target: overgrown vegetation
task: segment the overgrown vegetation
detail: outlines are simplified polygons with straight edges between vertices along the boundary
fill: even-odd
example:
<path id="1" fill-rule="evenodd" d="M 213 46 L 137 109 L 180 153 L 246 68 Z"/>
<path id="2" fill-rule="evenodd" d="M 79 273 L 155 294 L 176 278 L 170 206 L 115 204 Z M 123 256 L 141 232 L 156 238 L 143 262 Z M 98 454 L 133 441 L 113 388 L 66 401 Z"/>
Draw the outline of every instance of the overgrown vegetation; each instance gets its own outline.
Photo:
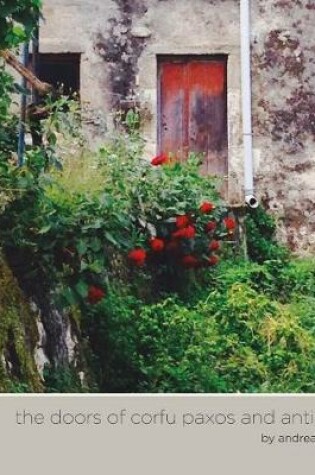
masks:
<path id="1" fill-rule="evenodd" d="M 157 392 L 313 392 L 314 356 L 314 298 L 315 284 L 314 261 L 305 262 L 296 260 L 284 265 L 277 261 L 260 264 L 240 261 L 224 262 L 212 273 L 186 290 L 186 296 L 172 293 L 151 303 L 135 297 L 132 286 L 111 288 L 108 297 L 95 308 L 90 322 L 95 331 L 93 335 L 99 359 L 97 365 L 104 368 L 101 390 L 116 392 L 144 391 Z M 272 271 L 277 266 L 281 267 L 277 274 Z"/>
<path id="2" fill-rule="evenodd" d="M 8 113 L 10 107 L 12 103 L 11 94 L 14 90 L 14 83 L 12 78 L 6 71 L 3 64 L 0 64 L 0 158 L 1 162 L 7 159 L 10 153 L 14 152 L 17 148 L 17 117 L 13 114 Z"/>
<path id="3" fill-rule="evenodd" d="M 63 159 L 63 170 L 41 168 L 32 162 L 39 152 L 32 151 L 23 169 L 9 171 L 6 179 L 19 180 L 27 178 L 24 190 L 16 193 L 12 202 L 1 215 L 1 239 L 8 255 L 13 252 L 20 257 L 28 280 L 46 282 L 47 291 L 53 287 L 59 290 L 59 305 L 75 313 L 83 336 L 90 344 L 90 368 L 98 385 L 92 390 L 113 392 L 314 392 L 313 365 L 315 347 L 314 324 L 315 262 L 292 259 L 284 248 L 275 242 L 273 220 L 261 209 L 254 215 L 249 216 L 248 249 L 252 259 L 246 262 L 234 253 L 234 221 L 216 193 L 213 181 L 199 176 L 197 159 L 193 157 L 185 164 L 166 163 L 165 156 L 158 167 L 141 159 L 142 145 L 137 132 L 132 131 L 131 135 L 119 135 L 94 155 L 89 152 L 82 153 L 80 158 Z M 56 368 L 45 372 L 46 390 L 54 392 L 78 392 L 82 389 L 78 377 L 68 369 Z M 222 256 L 209 267 L 202 263 L 219 252 Z M 144 250 L 139 260 L 130 258 L 131 250 Z M 187 265 L 181 260 L 187 255 L 194 256 L 193 265 Z M 182 237 L 177 232 L 190 226 L 194 231 Z M 170 244 L 171 259 L 164 248 Z"/>
<path id="4" fill-rule="evenodd" d="M 273 217 L 265 212 L 261 205 L 256 210 L 249 209 L 245 220 L 248 255 L 250 259 L 256 262 L 261 263 L 267 260 L 274 260 L 278 259 L 285 262 L 289 257 L 289 252 L 284 246 L 279 244 L 276 239 L 276 224 Z"/>
<path id="5" fill-rule="evenodd" d="M 0 353 L 2 357 L 0 361 L 0 392 L 27 392 L 40 391 L 42 386 L 33 358 L 33 353 L 37 342 L 38 336 L 35 315 L 31 311 L 18 285 L 6 263 L 0 258 Z"/>
<path id="6" fill-rule="evenodd" d="M 15 165 L 16 119 L 9 111 L 14 83 L 2 67 L 0 77 L 0 244 L 24 291 L 35 299 L 38 292 L 47 296 L 61 313 L 66 311 L 78 330 L 90 374 L 80 375 L 75 365 L 47 365 L 41 381 L 35 367 L 33 354 L 38 336 L 35 318 L 8 267 L 0 262 L 0 355 L 0 391 L 31 391 L 62 392 L 314 392 L 315 320 L 315 262 L 295 259 L 275 239 L 276 225 L 272 217 L 261 208 L 249 212 L 246 218 L 248 261 L 237 254 L 236 218 L 218 195 L 216 179 L 199 175 L 199 158 L 192 155 L 186 163 L 179 163 L 162 154 L 149 161 L 145 158 L 136 115 L 128 113 L 123 128 L 97 152 L 90 152 L 82 137 L 79 112 L 75 102 L 62 98 L 57 101 L 48 100 L 49 117 L 41 123 L 46 146 L 28 148 L 22 168 Z M 5 11 L 5 35 L 0 41 L 0 47 L 14 46 L 29 34 L 40 5 L 34 0 L 22 3 L 26 13 L 31 6 L 31 15 L 25 22 L 20 15 L 21 27 L 16 30 L 17 10 Z M 4 361 L 13 363 L 10 368 L 4 366 Z"/>

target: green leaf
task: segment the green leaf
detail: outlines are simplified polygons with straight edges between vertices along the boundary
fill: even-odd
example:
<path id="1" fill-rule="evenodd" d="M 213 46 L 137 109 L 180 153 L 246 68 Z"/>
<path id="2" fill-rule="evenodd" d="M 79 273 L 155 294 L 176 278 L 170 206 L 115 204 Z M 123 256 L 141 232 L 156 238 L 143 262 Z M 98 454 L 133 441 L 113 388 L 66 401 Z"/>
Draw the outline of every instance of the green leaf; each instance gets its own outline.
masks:
<path id="1" fill-rule="evenodd" d="M 42 235 L 48 233 L 51 229 L 52 228 L 51 224 L 49 224 L 45 226 L 40 229 L 39 229 L 37 233 Z"/>
<path id="2" fill-rule="evenodd" d="M 80 255 L 84 255 L 87 251 L 87 245 L 85 241 L 81 240 L 79 240 L 76 245 L 76 248 L 78 252 Z"/>
<path id="3" fill-rule="evenodd" d="M 62 294 L 67 303 L 71 306 L 73 306 L 77 304 L 77 299 L 74 292 L 73 291 L 70 287 L 66 287 L 63 291 L 63 293 Z"/>
<path id="4" fill-rule="evenodd" d="M 83 298 L 86 298 L 88 294 L 88 284 L 85 282 L 81 280 L 75 285 L 75 289 L 79 295 Z"/>
<path id="5" fill-rule="evenodd" d="M 13 34 L 20 38 L 21 40 L 26 39 L 26 36 L 24 30 L 21 26 L 17 25 L 14 25 L 12 29 Z"/>
<path id="6" fill-rule="evenodd" d="M 92 272 L 93 272 L 97 274 L 101 274 L 103 272 L 104 268 L 103 264 L 102 263 L 98 261 L 95 261 L 88 265 L 88 269 Z"/>
<path id="7" fill-rule="evenodd" d="M 99 219 L 98 219 L 93 222 L 86 224 L 82 227 L 83 230 L 98 229 L 102 228 L 103 224 L 103 222 Z"/>
<path id="8" fill-rule="evenodd" d="M 89 247 L 92 251 L 97 252 L 99 252 L 102 248 L 102 243 L 100 239 L 96 238 L 95 238 L 89 243 Z"/>
<path id="9" fill-rule="evenodd" d="M 118 245 L 118 242 L 117 241 L 111 233 L 107 232 L 105 232 L 105 238 L 111 243 L 116 246 Z"/>
<path id="10" fill-rule="evenodd" d="M 86 261 L 85 260 L 81 260 L 80 265 L 80 271 L 82 272 L 88 269 L 89 267 Z"/>

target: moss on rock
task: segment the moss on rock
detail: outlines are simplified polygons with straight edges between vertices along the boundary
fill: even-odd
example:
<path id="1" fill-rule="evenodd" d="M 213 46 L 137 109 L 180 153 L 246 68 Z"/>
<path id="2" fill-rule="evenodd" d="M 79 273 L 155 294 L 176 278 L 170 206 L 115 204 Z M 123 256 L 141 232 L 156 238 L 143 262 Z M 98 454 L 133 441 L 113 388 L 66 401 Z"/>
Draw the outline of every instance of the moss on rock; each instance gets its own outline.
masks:
<path id="1" fill-rule="evenodd" d="M 38 334 L 36 321 L 36 317 L 29 307 L 21 290 L 11 271 L 0 252 L 0 392 L 41 392 L 43 389 L 40 376 L 37 370 L 34 358 L 34 352 L 38 338 Z"/>

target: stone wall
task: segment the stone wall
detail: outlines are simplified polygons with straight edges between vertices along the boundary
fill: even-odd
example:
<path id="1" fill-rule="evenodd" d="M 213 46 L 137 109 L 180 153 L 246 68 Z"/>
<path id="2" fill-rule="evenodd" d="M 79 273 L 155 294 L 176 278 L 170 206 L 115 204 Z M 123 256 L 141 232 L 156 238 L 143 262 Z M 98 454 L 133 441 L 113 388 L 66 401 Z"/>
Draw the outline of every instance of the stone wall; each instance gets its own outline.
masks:
<path id="1" fill-rule="evenodd" d="M 89 122 L 91 135 L 101 141 L 112 125 L 115 113 L 120 109 L 124 100 L 136 99 L 143 112 L 142 130 L 146 143 L 146 155 L 150 158 L 156 151 L 157 121 L 157 54 L 228 54 L 228 140 L 229 144 L 228 171 L 228 197 L 231 204 L 240 203 L 243 199 L 243 155 L 241 123 L 240 45 L 239 30 L 239 0 L 87 0 L 83 2 L 76 0 L 44 0 L 44 22 L 41 29 L 40 47 L 42 52 L 58 53 L 71 52 L 81 53 L 81 95 L 83 103 L 88 103 L 92 111 Z M 258 197 L 279 217 L 279 236 L 301 253 L 315 251 L 315 214 L 313 210 L 315 198 L 315 126 L 314 67 L 315 35 L 312 25 L 315 7 L 311 0 L 252 0 L 252 65 L 255 179 Z"/>
<path id="2" fill-rule="evenodd" d="M 315 142 L 315 33 L 314 26 L 315 4 L 309 0 L 261 0 L 253 2 L 253 53 L 252 57 L 253 73 L 253 106 L 256 188 L 264 203 L 279 216 L 281 237 L 288 242 L 291 248 L 302 253 L 315 252 Z"/>

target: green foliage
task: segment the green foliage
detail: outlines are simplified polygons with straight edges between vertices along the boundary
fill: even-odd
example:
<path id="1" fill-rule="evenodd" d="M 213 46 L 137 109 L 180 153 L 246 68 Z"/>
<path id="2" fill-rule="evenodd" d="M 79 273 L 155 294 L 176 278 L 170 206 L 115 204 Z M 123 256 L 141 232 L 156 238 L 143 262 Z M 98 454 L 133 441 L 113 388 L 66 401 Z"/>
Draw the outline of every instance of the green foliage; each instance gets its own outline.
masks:
<path id="1" fill-rule="evenodd" d="M 104 182 L 104 190 L 115 200 L 115 214 L 129 220 L 129 250 L 140 250 L 144 257 L 143 262 L 133 262 L 134 268 L 138 266 L 154 277 L 156 291 L 165 291 L 178 290 L 182 285 L 182 280 L 186 280 L 184 268 L 199 268 L 211 265 L 209 259 L 213 251 L 208 248 L 211 241 L 226 241 L 228 234 L 223 218 L 227 215 L 227 211 L 216 190 L 217 183 L 214 178 L 201 176 L 199 172 L 200 163 L 198 157 L 191 155 L 185 163 L 172 162 L 153 167 L 147 160 L 139 160 L 138 140 L 133 140 L 131 135 L 129 148 L 125 148 L 121 141 L 101 150 L 101 161 L 100 170 L 103 170 Z M 178 232 L 177 217 L 186 217 L 188 221 L 184 229 L 192 233 L 182 238 L 177 237 Z M 200 206 L 205 202 L 214 207 L 209 213 L 200 212 Z M 210 233 L 205 231 L 206 224 L 210 221 L 216 226 Z M 161 248 L 156 252 L 151 241 L 156 239 Z"/>
<path id="2" fill-rule="evenodd" d="M 315 297 L 315 267 L 313 262 L 290 261 L 286 252 L 275 242 L 275 223 L 261 210 L 247 219 L 249 253 L 253 261 L 240 261 L 228 250 L 230 236 L 222 218 L 227 217 L 227 210 L 217 194 L 215 180 L 198 175 L 198 157 L 191 156 L 186 163 L 168 163 L 155 167 L 142 158 L 143 146 L 136 127 L 131 127 L 132 133 L 117 136 L 97 153 L 86 151 L 64 153 L 59 132 L 67 128 L 71 133 L 72 120 L 64 117 L 63 108 L 64 104 L 57 106 L 45 126 L 50 145 L 44 150 L 38 149 L 28 150 L 24 167 L 16 168 L 8 162 L 1 166 L 0 185 L 11 190 L 10 200 L 0 215 L 0 239 L 8 255 L 18 259 L 26 281 L 48 291 L 53 289 L 60 306 L 70 308 L 72 316 L 79 315 L 78 323 L 84 338 L 90 345 L 90 366 L 102 392 L 313 392 L 313 385 L 315 340 L 312 305 Z M 221 242 L 225 257 L 217 268 L 185 272 L 177 259 L 156 256 L 150 246 L 151 238 L 160 238 L 167 244 L 177 231 L 177 216 L 187 216 L 195 231 L 194 237 L 178 241 L 182 252 L 205 258 L 211 254 L 208 247 L 213 238 Z M 45 368 L 45 387 L 47 392 L 86 392 L 73 368 Z M 145 249 L 146 259 L 141 268 L 131 265 L 127 258 L 130 249 Z M 202 213 L 199 206 L 205 202 L 213 204 L 209 213 Z M 13 382 L 12 390 L 23 390 L 24 380 Z M 205 234 L 205 228 L 210 219 L 216 228 Z M 52 157 L 60 157 L 61 169 L 56 168 Z"/>
<path id="3" fill-rule="evenodd" d="M 135 297 L 132 292 L 128 292 L 129 287 L 124 286 L 118 290 L 111 288 L 106 298 L 95 307 L 89 309 L 89 312 L 85 314 L 86 331 L 93 350 L 94 355 L 93 370 L 96 375 L 101 392 L 135 392 L 137 389 L 138 380 L 141 375 L 135 361 L 137 354 L 137 337 L 136 324 L 141 305 L 143 302 Z"/>
<path id="4" fill-rule="evenodd" d="M 261 263 L 267 260 L 283 260 L 287 259 L 289 254 L 286 248 L 278 243 L 275 237 L 276 231 L 276 224 L 274 218 L 269 214 L 260 206 L 257 209 L 249 210 L 245 220 L 247 245 L 248 255 L 250 259 L 256 262 Z"/>
<path id="5" fill-rule="evenodd" d="M 235 283 L 242 283 L 246 284 L 254 289 L 282 302 L 287 303 L 301 296 L 315 297 L 315 264 L 314 259 L 305 260 L 299 259 L 287 261 L 274 260 L 266 261 L 262 264 L 248 261 L 235 261 L 231 266 L 231 262 L 223 262 L 220 269 L 212 277 L 212 283 L 216 288 L 227 289 Z"/>
<path id="6" fill-rule="evenodd" d="M 285 266 L 284 266 L 277 282 L 280 295 L 284 297 L 286 301 L 293 300 L 298 296 L 306 296 L 315 297 L 315 263 L 314 258 L 292 260 Z"/>
<path id="7" fill-rule="evenodd" d="M 313 296 L 298 295 L 289 305 L 291 313 L 292 313 L 298 317 L 301 323 L 310 333 L 313 337 L 315 334 L 315 297 Z"/>
<path id="8" fill-rule="evenodd" d="M 110 392 L 314 392 L 313 380 L 315 343 L 314 322 L 314 278 L 315 262 L 295 260 L 287 264 L 272 260 L 262 265 L 255 263 L 236 261 L 224 262 L 198 285 L 194 296 L 181 299 L 177 296 L 171 296 L 151 304 L 135 297 L 132 286 L 110 288 L 106 300 L 93 309 L 93 314 L 88 317 L 91 341 L 98 357 L 97 363 L 102 391 Z M 278 301 L 280 295 L 283 303 Z"/>
<path id="9" fill-rule="evenodd" d="M 0 353 L 3 356 L 0 363 L 0 392 L 29 392 L 42 390 L 42 385 L 36 369 L 34 358 L 34 351 L 38 337 L 37 328 L 34 314 L 31 311 L 11 272 L 0 253 Z"/>
<path id="10" fill-rule="evenodd" d="M 8 384 L 7 392 L 12 393 L 17 393 L 21 394 L 26 393 L 31 393 L 32 391 L 28 383 L 21 383 L 10 380 L 9 379 Z"/>
<path id="11" fill-rule="evenodd" d="M 54 367 L 46 365 L 44 369 L 44 375 L 45 392 L 52 393 L 80 393 L 87 392 L 87 388 L 82 384 L 76 370 L 72 366 L 60 367 Z"/>
<path id="12" fill-rule="evenodd" d="M 219 372 L 223 375 L 225 380 L 232 391 L 251 392 L 305 392 L 314 390 L 312 375 L 314 370 L 313 359 L 315 341 L 301 324 L 296 316 L 290 313 L 288 308 L 253 290 L 242 284 L 235 284 L 227 291 L 227 298 L 222 301 L 222 297 L 214 300 L 213 310 L 219 325 L 222 338 L 220 347 L 224 351 L 224 355 Z M 229 346 L 224 350 L 227 341 Z"/>
<path id="13" fill-rule="evenodd" d="M 93 321 L 97 328 L 99 366 L 102 370 L 102 386 L 103 391 L 126 392 L 312 392 L 314 388 L 313 376 L 314 372 L 315 340 L 314 335 L 289 305 L 283 305 L 252 289 L 246 284 L 233 283 L 225 289 L 211 289 L 207 296 L 190 305 L 175 297 L 169 297 L 154 304 L 146 304 L 121 289 L 111 289 L 110 297 L 97 308 Z"/>
<path id="14" fill-rule="evenodd" d="M 51 113 L 43 125 L 48 144 L 43 148 L 28 149 L 24 166 L 17 169 L 9 159 L 14 148 L 14 128 L 7 113 L 13 81 L 2 72 L 0 108 L 2 152 L 0 163 L 0 195 L 0 241 L 10 259 L 18 263 L 19 272 L 35 293 L 38 287 L 46 292 L 53 291 L 59 305 L 70 310 L 89 346 L 91 367 L 102 392 L 314 392 L 314 328 L 315 266 L 313 261 L 291 261 L 286 250 L 275 241 L 275 222 L 261 208 L 251 211 L 247 218 L 247 246 L 251 262 L 237 260 L 230 249 L 232 234 L 224 220 L 229 215 L 216 190 L 217 183 L 213 178 L 200 176 L 198 157 L 192 156 L 184 163 L 167 162 L 155 167 L 143 158 L 143 147 L 136 116 L 127 113 L 125 125 L 129 133 L 120 133 L 97 152 L 86 151 L 80 130 L 80 113 L 75 102 L 64 99 L 50 103 Z M 29 391 L 40 385 L 34 374 L 33 362 L 24 351 L 23 332 L 16 309 L 6 303 L 6 316 L 3 320 L 3 348 L 13 336 L 19 357 L 22 377 L 8 378 L 4 368 L 0 367 L 0 381 L 4 390 Z M 81 383 L 74 368 L 70 367 L 46 367 L 44 376 L 46 392 L 76 392 L 89 391 Z M 208 244 L 214 240 L 219 241 L 223 251 L 221 264 L 216 268 L 200 268 L 212 254 Z M 194 230 L 193 237 L 176 238 L 178 217 L 186 216 Z M 172 242 L 178 244 L 179 254 L 155 253 L 150 240 L 158 238 L 166 246 Z M 128 260 L 129 251 L 142 248 L 146 257 L 139 267 Z M 186 271 L 181 260 L 187 254 L 197 258 L 198 266 Z M 199 206 L 206 202 L 214 206 L 204 214 Z M 209 220 L 216 225 L 211 231 L 204 232 Z"/>
<path id="15" fill-rule="evenodd" d="M 37 148 L 27 151 L 24 166 L 18 168 L 7 162 L 1 162 L 0 185 L 6 192 L 6 201 L 0 214 L 1 228 L 1 240 L 8 255 L 12 255 L 19 260 L 19 265 L 23 270 L 23 278 L 35 282 L 40 281 L 43 287 L 61 289 L 61 299 L 63 304 L 73 305 L 87 297 L 89 284 L 105 279 L 107 260 L 105 249 L 106 244 L 114 245 L 111 229 L 117 220 L 113 214 L 113 200 L 100 190 L 96 196 L 87 189 L 82 190 L 63 187 L 62 171 L 58 173 L 55 167 L 58 145 L 55 140 L 60 126 L 63 131 L 63 137 L 69 137 L 69 131 L 73 124 L 61 111 L 65 104 L 71 109 L 74 101 L 59 100 L 45 125 L 45 131 L 50 143 L 45 149 Z M 62 116 L 63 125 L 59 122 Z M 76 108 L 72 113 L 77 114 Z"/>
<path id="16" fill-rule="evenodd" d="M 43 149 L 35 148 L 27 152 L 24 167 L 15 168 L 7 164 L 0 177 L 0 184 L 12 192 L 11 201 L 0 215 L 0 239 L 8 255 L 15 255 L 23 269 L 24 279 L 39 281 L 48 289 L 53 288 L 60 296 L 59 303 L 64 306 L 85 306 L 91 304 L 90 291 L 93 286 L 105 292 L 109 281 L 115 273 L 125 273 L 127 279 L 130 266 L 127 257 L 130 250 L 143 247 L 148 257 L 137 277 L 134 269 L 134 276 L 141 279 L 141 273 L 148 276 L 157 291 L 183 287 L 183 268 L 176 253 L 167 252 L 156 254 L 150 249 L 150 240 L 158 236 L 166 244 L 172 241 L 172 235 L 177 231 L 176 216 L 189 215 L 196 237 L 175 241 L 181 253 L 180 257 L 191 254 L 198 257 L 206 263 L 210 254 L 209 244 L 213 239 L 222 240 L 227 236 L 227 230 L 221 220 L 227 211 L 217 194 L 213 180 L 209 177 L 201 177 L 198 172 L 199 162 L 194 156 L 185 163 L 154 167 L 146 160 L 141 159 L 142 143 L 137 132 L 115 139 L 98 153 L 82 155 L 73 168 L 75 158 L 64 157 L 61 170 L 55 169 L 52 158 L 58 151 L 57 134 L 66 129 L 73 136 L 70 119 L 64 119 L 63 107 L 72 101 L 64 101 L 52 109 L 55 115 L 46 121 L 45 130 L 50 139 L 49 148 Z M 209 214 L 200 212 L 199 208 L 202 203 L 210 200 L 216 207 Z M 211 219 L 216 225 L 216 229 L 210 233 L 205 232 L 205 225 Z M 82 173 L 78 174 L 78 163 L 84 167 L 84 180 L 82 183 Z M 71 112 L 77 117 L 77 108 Z"/>
<path id="17" fill-rule="evenodd" d="M 17 128 L 18 120 L 16 115 L 10 112 L 10 108 L 12 104 L 12 93 L 17 92 L 18 88 L 10 74 L 5 70 L 5 66 L 1 58 L 0 61 L 0 212 L 12 198 L 12 187 L 14 190 L 14 184 L 9 181 L 7 161 L 16 161 L 17 141 Z M 41 4 L 41 0 L 0 0 L 0 50 L 5 49 L 14 49 L 21 43 L 29 39 L 36 24 L 40 13 Z"/>
<path id="18" fill-rule="evenodd" d="M 26 41 L 30 37 L 39 15 L 42 4 L 41 0 L 0 0 L 0 49 L 12 48 L 17 46 L 22 42 Z"/>
<path id="19" fill-rule="evenodd" d="M 137 323 L 137 356 L 136 361 L 141 373 L 138 391 L 151 392 L 225 392 L 226 386 L 216 370 L 216 356 L 219 339 L 215 321 L 205 317 L 199 308 L 190 308 L 171 297 L 152 306 L 144 306 L 141 310 Z"/>
<path id="20" fill-rule="evenodd" d="M 9 109 L 12 103 L 11 94 L 14 89 L 14 85 L 12 77 L 5 71 L 4 66 L 0 64 L 0 162 L 8 159 L 13 151 L 16 150 L 17 138 L 17 117 L 14 115 L 9 113 Z"/>

